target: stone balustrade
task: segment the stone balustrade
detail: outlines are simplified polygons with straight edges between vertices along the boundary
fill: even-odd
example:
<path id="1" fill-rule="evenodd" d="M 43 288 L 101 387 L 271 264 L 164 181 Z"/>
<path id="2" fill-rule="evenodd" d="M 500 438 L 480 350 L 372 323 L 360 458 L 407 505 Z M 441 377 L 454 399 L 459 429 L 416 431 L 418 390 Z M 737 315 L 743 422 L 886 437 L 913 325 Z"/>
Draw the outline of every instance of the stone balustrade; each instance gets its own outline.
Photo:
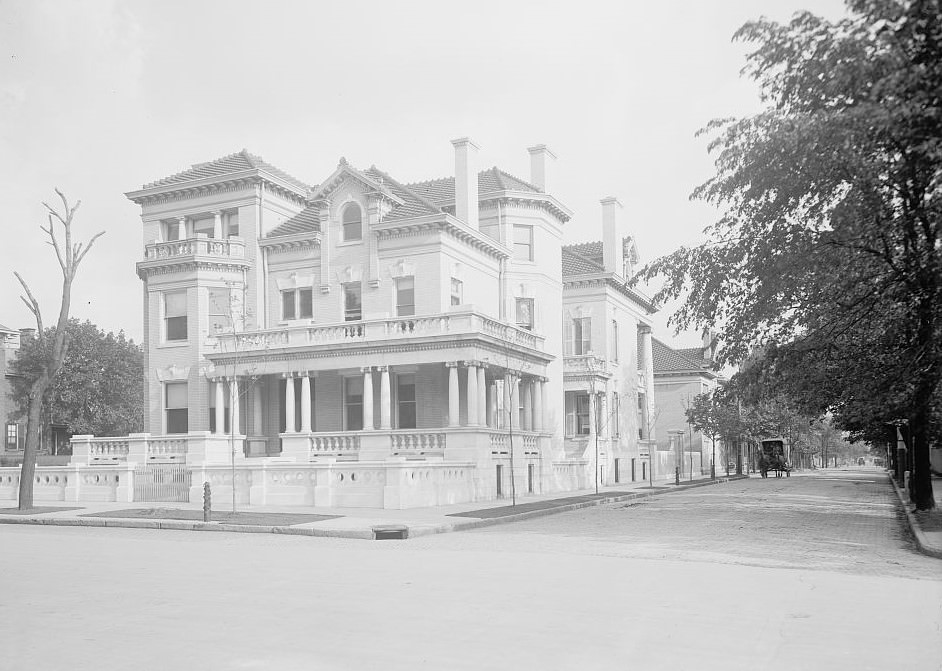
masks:
<path id="1" fill-rule="evenodd" d="M 70 463 L 84 465 L 156 462 L 182 462 L 186 459 L 188 438 L 186 435 L 153 436 L 144 432 L 123 437 L 97 437 L 93 435 L 74 435 L 71 439 L 72 457 Z"/>
<path id="2" fill-rule="evenodd" d="M 611 370 L 608 360 L 604 358 L 590 354 L 588 355 L 568 355 L 564 357 L 564 373 L 588 374 L 592 373 L 603 374 L 610 374 Z"/>
<path id="3" fill-rule="evenodd" d="M 282 347 L 304 347 L 314 345 L 329 345 L 356 342 L 373 342 L 431 336 L 482 334 L 514 345 L 542 350 L 544 340 L 543 336 L 496 320 L 478 313 L 467 311 L 415 317 L 376 319 L 328 325 L 301 325 L 282 328 L 231 334 L 221 334 L 217 336 L 217 348 L 222 352 L 249 351 Z"/>
<path id="4" fill-rule="evenodd" d="M 310 454 L 311 458 L 326 456 L 335 456 L 356 454 L 360 448 L 360 439 L 359 435 L 347 433 L 333 434 L 318 433 L 310 435 Z"/>
<path id="5" fill-rule="evenodd" d="M 201 256 L 235 258 L 245 258 L 245 242 L 239 238 L 218 239 L 200 237 L 166 242 L 156 242 L 145 245 L 145 261 L 153 261 L 188 256 Z"/>
<path id="6" fill-rule="evenodd" d="M 440 432 L 393 431 L 390 435 L 390 447 L 393 455 L 408 453 L 425 454 L 430 453 L 441 453 L 446 448 L 446 433 Z"/>

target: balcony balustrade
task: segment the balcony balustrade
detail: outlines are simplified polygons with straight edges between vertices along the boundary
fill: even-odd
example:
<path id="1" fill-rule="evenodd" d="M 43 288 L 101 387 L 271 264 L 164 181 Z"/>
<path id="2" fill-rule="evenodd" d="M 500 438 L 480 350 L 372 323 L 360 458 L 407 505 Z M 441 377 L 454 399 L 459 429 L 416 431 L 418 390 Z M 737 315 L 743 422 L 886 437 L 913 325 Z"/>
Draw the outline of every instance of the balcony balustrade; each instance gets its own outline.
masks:
<path id="1" fill-rule="evenodd" d="M 564 357 L 564 373 L 577 374 L 611 374 L 611 369 L 608 359 L 590 354 L 588 355 L 568 355 Z"/>
<path id="2" fill-rule="evenodd" d="M 484 334 L 514 345 L 538 350 L 542 350 L 544 337 L 475 312 L 458 312 L 416 317 L 373 319 L 339 324 L 299 326 L 231 334 L 217 335 L 217 352 L 238 352 L 285 347 L 297 347 L 351 343 L 365 343 L 433 336 L 441 336 L 471 334 Z"/>
<path id="3" fill-rule="evenodd" d="M 217 239 L 201 237 L 173 241 L 149 243 L 145 247 L 145 261 L 173 260 L 182 257 L 197 256 L 212 257 L 235 258 L 241 259 L 245 257 L 245 242 L 240 238 Z"/>

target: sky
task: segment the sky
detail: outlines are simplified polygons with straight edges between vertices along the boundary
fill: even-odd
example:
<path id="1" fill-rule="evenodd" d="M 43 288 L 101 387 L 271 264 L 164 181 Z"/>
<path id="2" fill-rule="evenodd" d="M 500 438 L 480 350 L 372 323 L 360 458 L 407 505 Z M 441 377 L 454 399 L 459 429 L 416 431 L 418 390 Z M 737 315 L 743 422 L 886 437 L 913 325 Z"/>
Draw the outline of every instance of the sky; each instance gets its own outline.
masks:
<path id="1" fill-rule="evenodd" d="M 35 325 L 12 271 L 23 274 L 42 306 L 45 324 L 55 323 L 62 277 L 53 251 L 39 226 L 47 224 L 43 201 L 57 206 L 56 186 L 80 205 L 73 228 L 77 241 L 105 231 L 81 266 L 73 288 L 72 315 L 141 341 L 143 328 L 142 285 L 134 270 L 144 251 L 139 209 L 122 194 L 158 179 L 245 148 L 310 185 L 326 180 L 342 156 L 359 169 L 376 165 L 403 183 L 451 175 L 455 167 L 451 139 L 469 136 L 480 146 L 480 168 L 495 166 L 528 180 L 528 147 L 543 142 L 558 156 L 549 171 L 549 190 L 575 213 L 565 227 L 564 243 L 601 239 L 601 198 L 614 195 L 623 203 L 625 227 L 636 239 L 643 262 L 703 240 L 702 230 L 718 217 L 709 205 L 688 200 L 690 192 L 713 174 L 706 139 L 694 134 L 712 118 L 749 115 L 761 108 L 755 84 L 739 75 L 749 46 L 730 41 L 738 26 L 761 15 L 783 22 L 802 9 L 836 20 L 846 12 L 842 0 L 583 1 L 357 2 L 211 0 L 0 0 L 0 200 L 3 234 L 0 238 L 0 324 L 16 329 Z M 668 329 L 669 305 L 655 319 L 655 336 L 680 347 L 697 345 L 697 334 Z"/>

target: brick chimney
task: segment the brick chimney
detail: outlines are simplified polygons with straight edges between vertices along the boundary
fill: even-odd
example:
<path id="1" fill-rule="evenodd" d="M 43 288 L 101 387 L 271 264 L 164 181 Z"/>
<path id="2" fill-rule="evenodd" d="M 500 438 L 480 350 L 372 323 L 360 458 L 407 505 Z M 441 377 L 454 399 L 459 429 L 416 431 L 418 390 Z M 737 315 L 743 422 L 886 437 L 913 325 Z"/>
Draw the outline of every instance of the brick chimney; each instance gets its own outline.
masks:
<path id="1" fill-rule="evenodd" d="M 467 223 L 473 228 L 477 229 L 479 225 L 478 172 L 477 163 L 477 155 L 479 147 L 466 137 L 452 140 L 452 144 L 455 148 L 455 193 L 456 217 Z"/>
<path id="2" fill-rule="evenodd" d="M 530 182 L 544 193 L 548 192 L 546 171 L 548 159 L 555 160 L 557 156 L 543 144 L 540 144 L 527 149 L 530 155 L 531 170 Z"/>
<path id="3" fill-rule="evenodd" d="M 616 197 L 606 197 L 601 200 L 602 208 L 603 246 L 603 263 L 605 272 L 618 273 L 620 276 L 623 272 L 623 241 L 624 236 L 622 232 L 619 212 L 623 207 Z"/>

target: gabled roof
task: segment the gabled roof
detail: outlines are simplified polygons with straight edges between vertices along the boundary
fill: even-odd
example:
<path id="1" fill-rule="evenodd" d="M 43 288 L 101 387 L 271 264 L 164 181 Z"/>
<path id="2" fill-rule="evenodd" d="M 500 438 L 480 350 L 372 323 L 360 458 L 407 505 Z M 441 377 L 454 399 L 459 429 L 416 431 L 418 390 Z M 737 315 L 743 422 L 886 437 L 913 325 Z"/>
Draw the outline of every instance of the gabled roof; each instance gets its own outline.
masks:
<path id="1" fill-rule="evenodd" d="M 403 202 L 392 210 L 383 220 L 387 221 L 408 218 L 440 213 L 442 209 L 421 194 L 394 179 L 387 173 L 380 170 L 374 165 L 365 171 L 366 174 L 380 181 L 390 189 Z"/>
<path id="2" fill-rule="evenodd" d="M 195 164 L 188 169 L 165 178 L 144 185 L 143 189 L 147 189 L 163 186 L 171 186 L 191 181 L 223 176 L 248 170 L 263 170 L 302 191 L 308 191 L 311 187 L 244 149 L 239 152 L 208 162 Z"/>
<path id="3" fill-rule="evenodd" d="M 605 272 L 602 257 L 602 242 L 589 242 L 584 243 L 562 246 L 562 273 L 564 277 L 569 276 Z"/>
<path id="4" fill-rule="evenodd" d="M 1 324 L 0 325 L 0 331 L 15 332 L 17 332 L 13 329 L 10 329 L 7 327 Z"/>
<path id="5" fill-rule="evenodd" d="M 694 373 L 701 374 L 711 377 L 715 377 L 715 373 L 709 369 L 709 364 L 699 355 L 693 358 L 686 353 L 693 352 L 700 352 L 700 350 L 691 348 L 683 349 L 674 349 L 657 339 L 652 337 L 652 348 L 654 371 L 655 375 L 669 373 Z"/>
<path id="6" fill-rule="evenodd" d="M 478 173 L 478 188 L 479 196 L 490 193 L 508 190 L 538 193 L 542 193 L 537 187 L 500 169 L 496 166 Z M 418 195 L 434 203 L 453 201 L 455 197 L 455 177 L 447 177 L 438 179 L 406 184 L 404 186 Z"/>

